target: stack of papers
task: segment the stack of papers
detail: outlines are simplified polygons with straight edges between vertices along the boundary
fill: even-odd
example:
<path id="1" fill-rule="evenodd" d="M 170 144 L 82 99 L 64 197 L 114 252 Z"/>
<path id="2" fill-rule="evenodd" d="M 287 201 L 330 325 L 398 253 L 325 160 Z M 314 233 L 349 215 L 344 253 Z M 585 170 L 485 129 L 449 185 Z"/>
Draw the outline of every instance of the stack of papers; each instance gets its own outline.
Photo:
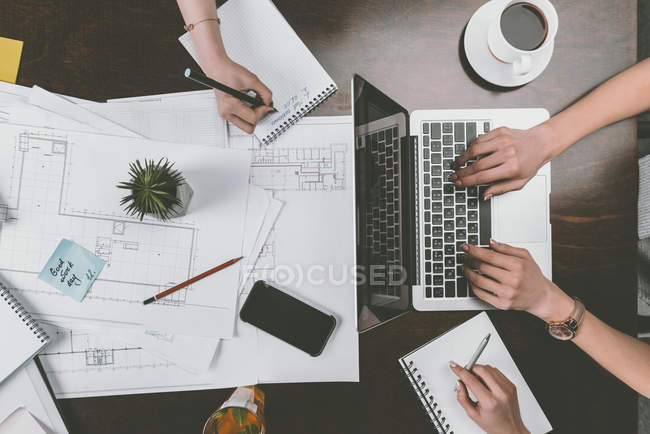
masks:
<path id="1" fill-rule="evenodd" d="M 58 398 L 216 388 L 268 382 L 358 381 L 358 337 L 356 329 L 356 295 L 354 283 L 354 193 L 352 127 L 350 117 L 305 118 L 270 147 L 261 148 L 258 140 L 219 119 L 212 91 L 147 96 L 99 103 L 55 94 L 42 89 L 0 84 L 0 191 L 0 205 L 8 208 L 8 219 L 0 225 L 0 275 L 14 290 L 14 294 L 44 325 L 53 340 L 39 357 Z M 238 320 L 238 311 L 254 282 L 262 278 L 304 295 L 313 304 L 335 314 L 339 324 L 323 355 L 316 359 Z M 118 202 L 123 193 L 114 186 L 125 178 L 130 160 L 168 158 L 181 170 L 196 194 L 186 215 L 164 223 L 145 217 L 143 222 L 125 215 Z M 69 238 L 104 259 L 106 265 L 81 304 L 40 282 L 36 277 L 62 238 Z M 237 264 L 151 305 L 142 306 L 142 300 L 238 255 L 245 258 Z M 285 274 L 298 274 L 318 263 L 317 283 L 304 275 L 286 280 Z"/>

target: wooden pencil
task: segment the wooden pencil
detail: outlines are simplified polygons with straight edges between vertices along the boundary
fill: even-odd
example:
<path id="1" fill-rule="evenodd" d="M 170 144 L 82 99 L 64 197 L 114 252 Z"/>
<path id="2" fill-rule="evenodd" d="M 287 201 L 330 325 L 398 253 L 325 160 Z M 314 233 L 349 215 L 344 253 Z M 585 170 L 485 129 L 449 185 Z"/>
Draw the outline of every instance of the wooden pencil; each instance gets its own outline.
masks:
<path id="1" fill-rule="evenodd" d="M 143 304 L 147 305 L 157 300 L 175 292 L 210 275 L 215 273 L 234 264 L 244 257 L 238 257 L 240 258 L 235 258 L 215 267 L 196 276 L 171 288 L 144 300 Z"/>

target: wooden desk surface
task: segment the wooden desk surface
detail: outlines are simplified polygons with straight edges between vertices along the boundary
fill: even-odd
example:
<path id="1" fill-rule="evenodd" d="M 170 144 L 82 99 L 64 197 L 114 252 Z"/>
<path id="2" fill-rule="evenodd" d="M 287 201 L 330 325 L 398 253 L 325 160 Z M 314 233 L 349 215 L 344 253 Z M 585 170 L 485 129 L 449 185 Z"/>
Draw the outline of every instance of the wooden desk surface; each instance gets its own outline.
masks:
<path id="1" fill-rule="evenodd" d="M 489 91 L 477 86 L 465 73 L 459 60 L 459 40 L 463 27 L 482 0 L 317 1 L 279 0 L 275 3 L 339 85 L 339 92 L 316 112 L 320 114 L 349 114 L 349 80 L 356 71 L 411 110 L 424 108 L 544 107 L 554 114 L 610 76 L 636 62 L 636 0 L 555 1 L 560 20 L 554 56 L 547 70 L 534 83 L 510 92 Z M 182 31 L 182 21 L 174 1 L 140 2 L 125 0 L 33 0 L 6 4 L 0 15 L 0 35 L 26 41 L 18 84 L 38 84 L 52 91 L 97 100 L 119 97 L 198 89 L 180 74 L 192 61 L 175 39 Z M 635 333 L 636 291 L 635 256 L 637 167 L 635 122 L 631 120 L 613 125 L 583 140 L 553 162 L 552 208 L 554 281 L 569 293 L 580 296 L 591 310 L 607 322 L 628 333 Z M 412 313 L 360 337 L 361 384 L 269 385 L 267 413 L 270 433 L 431 433 L 428 421 L 399 372 L 396 361 L 399 356 L 473 315 L 468 312 Z M 637 396 L 572 345 L 553 341 L 546 335 L 540 322 L 521 312 L 495 312 L 490 315 L 551 422 L 558 433 L 636 432 Z M 227 397 L 231 390 L 60 400 L 64 415 L 74 433 L 197 433 L 213 410 Z"/>

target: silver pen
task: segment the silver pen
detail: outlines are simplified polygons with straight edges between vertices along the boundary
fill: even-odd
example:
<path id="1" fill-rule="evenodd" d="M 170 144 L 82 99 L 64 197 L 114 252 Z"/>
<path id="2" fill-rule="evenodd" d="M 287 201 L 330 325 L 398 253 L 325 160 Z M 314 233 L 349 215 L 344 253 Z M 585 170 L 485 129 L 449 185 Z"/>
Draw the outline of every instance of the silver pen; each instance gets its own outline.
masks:
<path id="1" fill-rule="evenodd" d="M 464 368 L 469 371 L 471 371 L 473 367 L 481 355 L 490 339 L 491 334 L 489 332 L 480 343 L 478 347 Z"/>

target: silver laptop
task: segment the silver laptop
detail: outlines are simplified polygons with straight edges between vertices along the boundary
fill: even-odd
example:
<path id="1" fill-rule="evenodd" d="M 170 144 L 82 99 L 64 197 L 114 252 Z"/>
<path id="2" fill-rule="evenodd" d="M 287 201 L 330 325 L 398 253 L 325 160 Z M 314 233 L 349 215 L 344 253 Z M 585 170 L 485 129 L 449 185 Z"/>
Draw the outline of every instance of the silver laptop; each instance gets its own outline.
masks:
<path id="1" fill-rule="evenodd" d="M 352 84 L 353 109 L 355 125 L 355 165 L 357 232 L 357 263 L 360 273 L 357 278 L 359 331 L 364 331 L 395 318 L 409 310 L 411 305 L 417 310 L 478 310 L 492 308 L 473 295 L 461 270 L 464 259 L 460 246 L 465 243 L 488 247 L 490 238 L 529 250 L 546 277 L 550 279 L 552 270 L 549 201 L 551 189 L 550 164 L 544 165 L 522 190 L 494 197 L 488 201 L 481 200 L 481 194 L 487 186 L 456 188 L 448 179 L 452 172 L 449 164 L 478 137 L 501 125 L 526 130 L 548 119 L 549 113 L 543 109 L 418 110 L 410 114 L 393 100 L 356 74 Z"/>

